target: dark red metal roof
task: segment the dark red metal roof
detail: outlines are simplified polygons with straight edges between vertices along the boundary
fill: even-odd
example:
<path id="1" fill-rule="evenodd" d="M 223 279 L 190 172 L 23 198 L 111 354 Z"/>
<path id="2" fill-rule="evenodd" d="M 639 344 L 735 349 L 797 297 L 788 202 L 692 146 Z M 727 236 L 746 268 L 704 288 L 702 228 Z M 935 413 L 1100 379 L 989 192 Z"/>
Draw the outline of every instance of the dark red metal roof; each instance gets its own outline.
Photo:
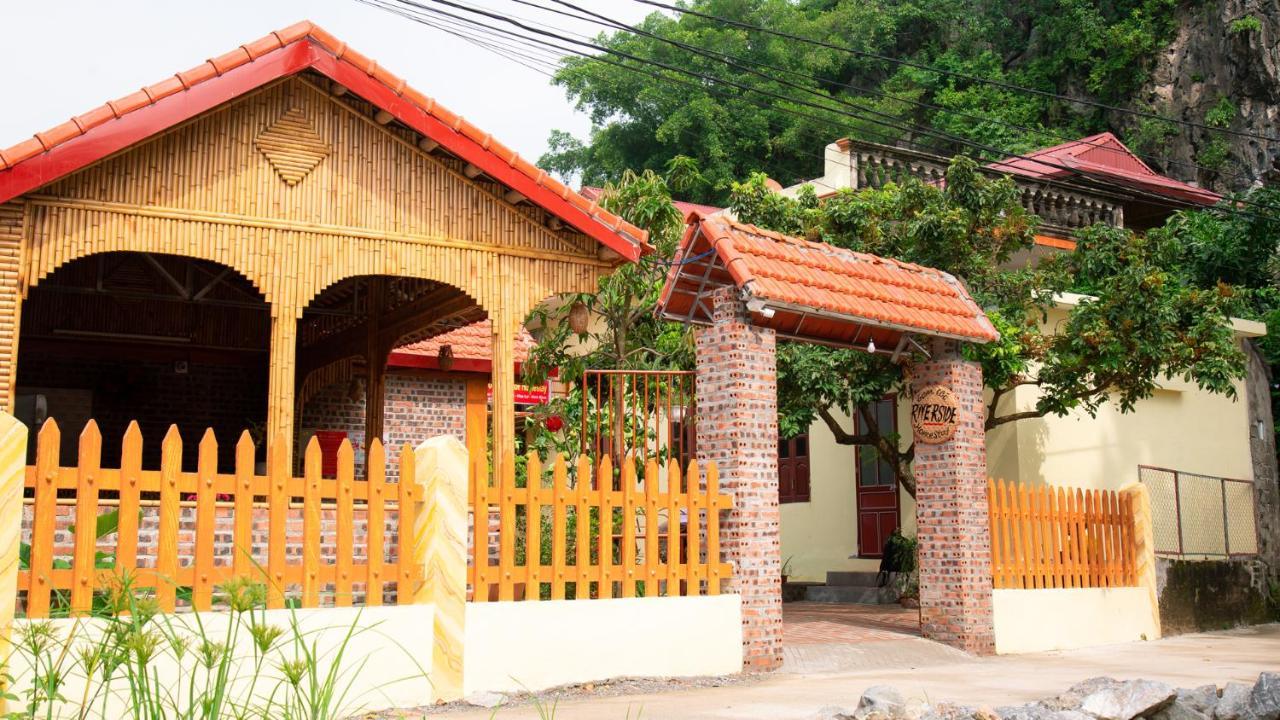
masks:
<path id="1" fill-rule="evenodd" d="M 1178 181 L 1155 172 L 1109 131 L 1096 135 L 1038 150 L 1021 157 L 1011 157 L 987 165 L 992 169 L 1033 178 L 1058 179 L 1075 177 L 1077 173 L 1098 178 L 1169 198 L 1204 205 L 1212 205 L 1221 200 L 1221 196 L 1211 191 Z"/>

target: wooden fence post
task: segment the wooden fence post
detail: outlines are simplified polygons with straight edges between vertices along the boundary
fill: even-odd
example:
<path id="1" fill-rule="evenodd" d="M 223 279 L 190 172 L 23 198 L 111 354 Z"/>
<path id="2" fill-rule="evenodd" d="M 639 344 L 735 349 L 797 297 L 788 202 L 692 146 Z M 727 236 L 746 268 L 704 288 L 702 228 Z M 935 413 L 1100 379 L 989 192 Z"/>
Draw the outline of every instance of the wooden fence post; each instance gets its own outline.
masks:
<path id="1" fill-rule="evenodd" d="M 0 677 L 6 674 L 6 664 L 10 651 L 10 641 L 16 605 L 23 505 L 23 490 L 27 448 L 28 428 L 11 415 L 0 411 Z M 7 711 L 6 702 L 0 698 L 0 714 Z"/>
<path id="2" fill-rule="evenodd" d="M 1128 505 L 1132 508 L 1133 548 L 1133 566 L 1138 586 L 1146 588 L 1149 597 L 1156 637 L 1146 638 L 1150 640 L 1158 639 L 1162 634 L 1156 573 L 1154 531 L 1149 489 L 1143 483 L 1136 483 L 1120 489 L 1120 493 L 1130 498 Z"/>
<path id="3" fill-rule="evenodd" d="M 434 605 L 434 645 L 430 677 L 435 700 L 451 701 L 463 697 L 464 676 L 465 604 L 467 576 L 467 513 L 469 465 L 467 448 L 453 436 L 436 436 L 422 443 L 415 450 L 415 478 L 423 487 L 414 533 L 413 560 L 423 568 L 424 583 L 415 591 L 414 603 L 430 603 Z M 481 526 L 477 520 L 477 543 L 482 541 Z"/>

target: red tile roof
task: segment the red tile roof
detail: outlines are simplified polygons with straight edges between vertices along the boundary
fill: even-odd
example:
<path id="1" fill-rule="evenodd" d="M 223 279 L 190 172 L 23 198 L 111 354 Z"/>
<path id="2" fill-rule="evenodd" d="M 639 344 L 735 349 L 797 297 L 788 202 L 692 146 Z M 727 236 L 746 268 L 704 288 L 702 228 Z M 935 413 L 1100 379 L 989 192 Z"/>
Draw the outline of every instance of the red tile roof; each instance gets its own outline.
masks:
<path id="1" fill-rule="evenodd" d="M 904 334 L 936 335 L 982 344 L 998 338 L 997 331 L 958 280 L 942 271 L 779 234 L 724 217 L 692 219 L 661 296 L 660 311 L 667 318 L 708 323 L 706 302 L 699 302 L 705 291 L 733 284 L 761 307 L 752 312 L 755 324 L 776 329 L 782 337 L 863 347 L 868 340 L 874 340 L 878 349 L 891 351 Z M 764 307 L 773 311 L 772 317 L 765 316 Z"/>
<path id="2" fill-rule="evenodd" d="M 572 190 L 460 116 L 412 88 L 400 78 L 307 20 L 248 43 L 187 71 L 92 110 L 0 152 L 0 203 L 49 183 L 271 81 L 310 69 L 325 75 L 480 169 L 631 261 L 648 248 L 646 232 Z"/>
<path id="3" fill-rule="evenodd" d="M 447 332 L 428 339 L 397 348 L 391 354 L 388 365 L 404 367 L 425 367 L 438 368 L 438 354 L 441 347 L 447 345 L 451 346 L 455 362 L 454 369 L 458 371 L 487 372 L 492 359 L 492 334 L 490 321 L 486 319 Z M 514 359 L 517 364 L 523 363 L 536 343 L 528 331 L 522 327 L 515 338 Z"/>
<path id="4" fill-rule="evenodd" d="M 1012 157 L 987 165 L 994 170 L 1036 178 L 1071 178 L 1077 174 L 1090 175 L 1147 192 L 1196 204 L 1211 205 L 1219 201 L 1221 196 L 1214 192 L 1172 179 L 1155 172 L 1110 132 L 1106 132 L 1029 153 L 1024 157 Z"/>

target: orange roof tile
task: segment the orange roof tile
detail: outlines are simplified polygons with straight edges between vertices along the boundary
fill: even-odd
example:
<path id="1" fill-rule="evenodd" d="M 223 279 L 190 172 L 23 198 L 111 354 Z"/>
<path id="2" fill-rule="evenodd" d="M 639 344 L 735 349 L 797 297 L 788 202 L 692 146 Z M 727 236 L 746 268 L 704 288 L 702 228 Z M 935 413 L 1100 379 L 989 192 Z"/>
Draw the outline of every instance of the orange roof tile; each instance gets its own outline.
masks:
<path id="1" fill-rule="evenodd" d="M 114 100 L 0 152 L 0 203 L 48 183 L 274 79 L 313 69 L 329 77 L 482 169 L 578 229 L 632 260 L 641 252 L 650 251 L 646 232 L 571 190 L 469 122 L 411 88 L 406 82 L 307 20 L 268 35 L 120 99 Z M 183 97 L 212 85 L 220 86 L 199 96 Z M 128 133 L 112 123 L 127 123 Z M 307 51 L 281 55 L 289 50 Z"/>
<path id="2" fill-rule="evenodd" d="M 873 339 L 877 347 L 891 351 L 904 334 L 937 335 L 981 344 L 999 338 L 996 330 L 959 281 L 946 272 L 792 237 L 722 217 L 702 218 L 695 216 L 690 222 L 677 258 L 661 294 L 660 310 L 666 318 L 708 323 L 708 307 L 702 299 L 708 290 L 731 285 L 740 288 L 749 299 L 772 311 L 771 317 L 755 309 L 753 322 L 776 330 L 784 337 L 840 344 L 864 343 Z"/>

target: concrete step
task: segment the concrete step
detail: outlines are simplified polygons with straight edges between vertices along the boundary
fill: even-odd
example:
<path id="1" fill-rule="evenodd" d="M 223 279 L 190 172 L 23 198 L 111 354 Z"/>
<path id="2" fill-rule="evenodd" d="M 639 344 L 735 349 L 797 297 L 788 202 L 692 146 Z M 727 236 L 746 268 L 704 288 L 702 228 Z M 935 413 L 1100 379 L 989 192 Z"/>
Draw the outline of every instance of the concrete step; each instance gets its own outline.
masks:
<path id="1" fill-rule="evenodd" d="M 826 585 L 835 586 L 877 587 L 879 583 L 879 573 L 870 571 L 829 571 L 826 575 Z M 887 584 L 892 584 L 895 574 L 891 574 Z"/>
<path id="2" fill-rule="evenodd" d="M 883 588 L 845 585 L 841 586 L 824 585 L 826 586 L 811 586 L 805 590 L 805 600 L 812 602 L 831 603 L 885 604 L 897 603 L 898 599 L 898 591 L 892 587 Z"/>

